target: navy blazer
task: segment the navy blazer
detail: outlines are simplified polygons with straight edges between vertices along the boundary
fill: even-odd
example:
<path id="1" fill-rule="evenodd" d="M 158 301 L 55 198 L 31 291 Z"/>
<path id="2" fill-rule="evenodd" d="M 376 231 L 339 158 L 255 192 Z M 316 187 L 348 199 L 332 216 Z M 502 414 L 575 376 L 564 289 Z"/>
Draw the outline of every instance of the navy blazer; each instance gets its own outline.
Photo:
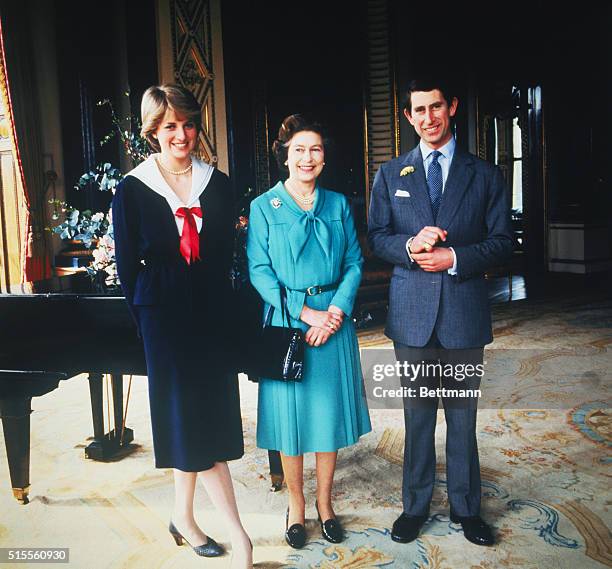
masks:
<path id="1" fill-rule="evenodd" d="M 389 308 L 385 333 L 395 341 L 409 346 L 422 347 L 428 342 L 434 330 L 445 348 L 464 348 L 484 346 L 492 341 L 491 317 L 484 274 L 486 270 L 506 262 L 512 253 L 513 245 L 509 203 L 500 169 L 470 154 L 457 149 L 454 154 L 437 218 L 433 217 L 420 146 L 381 166 L 376 174 L 373 185 L 368 220 L 368 243 L 373 253 L 394 265 L 390 287 Z M 448 231 L 447 240 L 439 245 L 453 248 L 457 258 L 457 276 L 451 276 L 446 272 L 426 272 L 410 260 L 406 248 L 406 241 L 425 226 L 437 226 Z M 400 171 L 411 165 L 413 170 L 400 177 Z M 397 190 L 403 190 L 403 195 L 396 195 Z"/>
<path id="2" fill-rule="evenodd" d="M 189 266 L 180 254 L 180 237 L 173 213 L 165 198 L 153 191 L 139 179 L 129 175 L 118 186 L 112 205 L 117 267 L 120 280 L 128 305 L 138 323 L 138 306 L 166 306 L 172 310 L 184 310 L 188 315 L 195 307 L 202 308 L 211 324 L 217 326 L 228 319 L 224 313 L 231 302 L 231 290 L 230 271 L 233 254 L 234 230 L 234 212 L 233 193 L 227 176 L 216 169 L 199 199 L 202 210 L 202 229 L 200 233 L 200 261 Z"/>

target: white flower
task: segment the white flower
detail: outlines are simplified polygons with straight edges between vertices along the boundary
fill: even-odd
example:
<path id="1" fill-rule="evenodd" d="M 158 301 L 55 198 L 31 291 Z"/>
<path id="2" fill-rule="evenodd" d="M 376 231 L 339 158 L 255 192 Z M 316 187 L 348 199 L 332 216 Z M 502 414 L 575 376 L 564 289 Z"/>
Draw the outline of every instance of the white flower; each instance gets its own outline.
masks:
<path id="1" fill-rule="evenodd" d="M 109 259 L 106 252 L 103 248 L 96 248 L 92 253 L 94 260 L 95 263 L 99 264 L 103 264 L 108 263 Z"/>
<path id="2" fill-rule="evenodd" d="M 94 222 L 100 222 L 104 219 L 105 215 L 104 213 L 100 212 L 98 212 L 93 215 L 91 219 Z"/>
<path id="3" fill-rule="evenodd" d="M 119 281 L 116 269 L 116 264 L 112 262 L 112 264 L 105 268 L 105 270 L 108 275 L 105 281 L 106 285 L 111 286 L 115 286 L 119 284 Z"/>

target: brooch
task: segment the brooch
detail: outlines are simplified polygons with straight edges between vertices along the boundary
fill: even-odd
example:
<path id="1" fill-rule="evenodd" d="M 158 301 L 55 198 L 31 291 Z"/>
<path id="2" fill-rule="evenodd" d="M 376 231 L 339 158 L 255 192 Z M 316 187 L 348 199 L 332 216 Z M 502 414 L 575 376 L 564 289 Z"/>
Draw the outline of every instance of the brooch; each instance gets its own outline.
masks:
<path id="1" fill-rule="evenodd" d="M 278 209 L 282 204 L 281 200 L 277 197 L 274 197 L 274 198 L 270 200 L 270 203 L 274 209 Z"/>
<path id="2" fill-rule="evenodd" d="M 402 177 L 412 173 L 416 170 L 415 169 L 413 166 L 406 166 L 408 167 L 404 167 L 400 172 L 400 176 Z"/>

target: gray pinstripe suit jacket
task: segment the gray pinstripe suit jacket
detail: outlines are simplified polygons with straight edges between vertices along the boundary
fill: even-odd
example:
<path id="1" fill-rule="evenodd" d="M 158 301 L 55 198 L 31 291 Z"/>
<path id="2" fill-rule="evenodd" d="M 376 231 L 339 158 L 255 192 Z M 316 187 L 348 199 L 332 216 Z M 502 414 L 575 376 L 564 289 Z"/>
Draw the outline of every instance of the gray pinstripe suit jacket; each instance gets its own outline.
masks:
<path id="1" fill-rule="evenodd" d="M 512 253 L 513 243 L 510 221 L 509 200 L 501 171 L 493 165 L 457 148 L 453 158 L 437 218 L 433 217 L 420 147 L 380 166 L 373 184 L 369 213 L 368 243 L 374 254 L 394 265 L 390 288 L 389 309 L 385 333 L 393 340 L 406 345 L 420 347 L 427 343 L 434 329 L 442 345 L 447 348 L 463 348 L 483 346 L 492 341 L 491 318 L 484 273 L 488 269 L 506 262 Z M 437 226 L 448 231 L 447 240 L 441 246 L 453 247 L 457 258 L 457 276 L 451 276 L 446 271 L 434 273 L 424 271 L 409 259 L 405 246 L 408 238 L 418 233 L 425 226 Z M 414 171 L 403 176 L 399 173 L 407 166 L 412 166 Z M 410 195 L 396 196 L 397 190 L 403 190 Z"/>

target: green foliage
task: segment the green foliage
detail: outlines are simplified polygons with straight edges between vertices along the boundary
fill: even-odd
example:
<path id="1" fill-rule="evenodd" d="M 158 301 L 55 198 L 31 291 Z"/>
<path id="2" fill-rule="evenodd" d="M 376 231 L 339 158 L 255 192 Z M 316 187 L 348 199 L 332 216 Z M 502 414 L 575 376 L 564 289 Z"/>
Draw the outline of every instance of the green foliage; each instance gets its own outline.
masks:
<path id="1" fill-rule="evenodd" d="M 139 119 L 131 114 L 121 119 L 117 115 L 110 100 L 105 99 L 98 102 L 96 106 L 105 106 L 109 108 L 113 125 L 113 130 L 102 138 L 99 146 L 104 146 L 118 137 L 125 153 L 132 163 L 133 168 L 146 159 L 150 152 L 146 139 L 140 136 L 141 123 Z M 110 163 L 97 164 L 95 169 L 81 175 L 77 183 L 74 187 L 78 190 L 89 188 L 93 185 L 102 191 L 114 190 L 124 176 L 118 168 L 114 168 Z M 129 92 L 125 92 L 125 96 L 129 96 Z"/>
<path id="2" fill-rule="evenodd" d="M 95 171 L 90 171 L 83 174 L 79 179 L 74 189 L 86 189 L 92 183 L 96 184 L 101 191 L 114 190 L 119 183 L 123 179 L 123 175 L 119 169 L 115 168 L 114 169 L 110 163 L 104 163 L 97 166 Z"/>
<path id="3" fill-rule="evenodd" d="M 61 214 L 65 218 L 61 223 L 47 230 L 58 235 L 62 239 L 76 240 L 81 242 L 89 249 L 92 245 L 93 241 L 98 239 L 107 233 L 109 226 L 109 221 L 107 216 L 100 212 L 94 214 L 89 210 L 80 211 L 70 206 L 65 202 L 56 199 L 48 201 L 54 206 L 54 218 L 59 219 Z"/>
<path id="4" fill-rule="evenodd" d="M 119 136 L 125 152 L 131 160 L 134 167 L 146 159 L 150 153 L 150 150 L 146 139 L 140 136 L 141 122 L 139 118 L 131 114 L 121 119 L 118 118 L 112 104 L 107 98 L 97 103 L 98 106 L 109 106 L 114 129 L 100 141 L 100 147 L 106 144 L 116 136 Z M 129 98 L 129 91 L 123 94 Z"/>
<path id="5" fill-rule="evenodd" d="M 100 212 L 94 214 L 89 210 L 80 211 L 60 200 L 49 200 L 54 207 L 53 220 L 58 220 L 63 217 L 62 223 L 46 229 L 62 238 L 81 241 L 87 248 L 91 247 L 93 240 L 97 240 L 108 233 L 109 225 L 108 215 Z M 131 114 L 122 119 L 118 117 L 110 100 L 106 99 L 98 102 L 97 106 L 105 106 L 109 108 L 114 129 L 99 142 L 102 147 L 119 136 L 124 151 L 134 167 L 146 159 L 149 153 L 146 140 L 140 136 L 140 121 Z M 74 187 L 78 190 L 85 190 L 94 187 L 101 191 L 114 191 L 125 175 L 110 163 L 106 162 L 97 165 L 94 170 L 83 173 Z M 125 92 L 125 96 L 129 96 L 129 92 Z"/>

